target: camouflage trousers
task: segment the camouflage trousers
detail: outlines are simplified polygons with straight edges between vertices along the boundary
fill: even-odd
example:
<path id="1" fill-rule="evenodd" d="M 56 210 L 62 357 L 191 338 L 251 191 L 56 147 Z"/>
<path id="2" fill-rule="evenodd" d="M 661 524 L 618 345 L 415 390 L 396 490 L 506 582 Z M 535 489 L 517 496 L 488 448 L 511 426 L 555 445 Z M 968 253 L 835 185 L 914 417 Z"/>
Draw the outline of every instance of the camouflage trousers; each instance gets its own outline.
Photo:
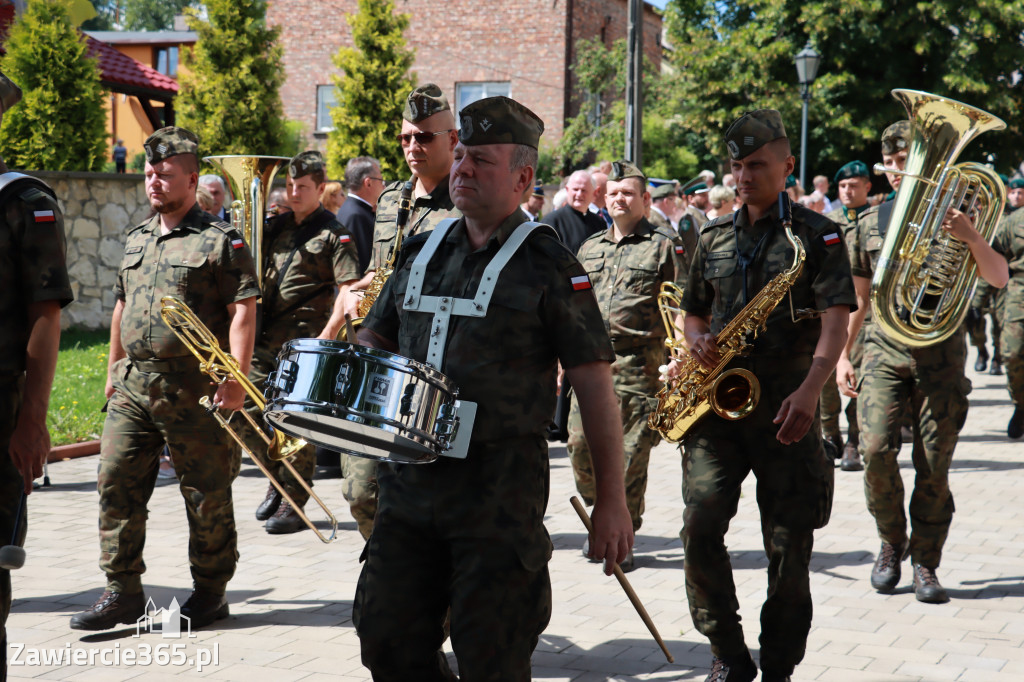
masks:
<path id="1" fill-rule="evenodd" d="M 231 423 L 240 425 L 238 430 L 250 451 L 260 458 L 275 478 L 299 506 L 303 507 L 309 499 L 309 494 L 297 481 L 282 460 L 271 460 L 266 456 L 267 446 L 265 442 L 242 417 L 238 416 Z M 277 367 L 277 355 L 279 348 L 271 348 L 259 341 L 254 349 L 249 378 L 261 392 L 267 378 Z M 312 487 L 316 464 L 315 445 L 309 443 L 292 455 L 289 462 L 308 486 Z M 245 410 L 260 424 L 265 424 L 261 411 L 253 405 L 251 399 L 247 398 Z"/>
<path id="2" fill-rule="evenodd" d="M 473 444 L 467 460 L 441 459 L 428 465 L 380 463 L 378 470 L 380 497 L 374 529 L 364 551 L 365 562 L 359 578 L 352 614 L 361 645 L 362 661 L 377 682 L 427 682 L 455 680 L 441 651 L 446 613 L 450 607 L 450 635 L 462 679 L 476 682 L 492 680 L 528 682 L 531 678 L 531 655 L 551 615 L 551 589 L 547 566 L 552 546 L 543 522 L 549 491 L 549 469 L 545 442 L 538 435 L 488 446 Z"/>
<path id="3" fill-rule="evenodd" d="M 342 486 L 342 493 L 345 500 L 349 503 L 351 515 L 357 523 L 359 531 L 363 538 L 368 540 L 372 530 L 378 502 L 377 460 L 349 455 L 341 453 L 341 467 L 344 478 Z"/>
<path id="4" fill-rule="evenodd" d="M 697 630 L 709 638 L 713 654 L 722 657 L 747 656 L 748 651 L 740 623 L 739 608 L 725 536 L 740 501 L 742 482 L 752 470 L 757 479 L 756 500 L 760 511 L 763 542 L 768 564 L 767 597 L 761 609 L 761 670 L 787 676 L 803 658 L 812 617 L 809 570 L 814 530 L 828 522 L 834 487 L 834 462 L 825 454 L 818 417 L 801 440 L 785 447 L 776 440 L 779 426 L 771 423 L 783 400 L 797 386 L 807 370 L 796 376 L 771 376 L 749 361 L 744 363 L 759 377 L 763 392 L 757 408 L 742 421 L 728 421 L 710 413 L 684 437 L 683 464 L 684 524 L 680 534 L 684 547 L 685 585 L 691 616 Z"/>
<path id="5" fill-rule="evenodd" d="M 982 280 L 979 280 L 979 286 L 971 305 L 982 308 L 983 316 L 977 325 L 965 325 L 971 345 L 981 352 L 987 352 L 986 344 L 988 339 L 985 318 L 986 313 L 991 324 L 993 349 L 992 360 L 1000 364 L 1008 354 L 1004 353 L 1002 342 L 1002 331 L 1005 308 L 1005 289 L 994 289 Z"/>
<path id="6" fill-rule="evenodd" d="M 827 437 L 836 436 L 841 436 L 841 432 L 839 416 L 842 409 L 842 397 L 836 382 L 836 375 L 834 371 L 823 388 L 819 401 L 820 413 L 823 434 Z M 845 411 L 848 427 L 847 441 L 855 445 L 859 444 L 859 432 L 856 399 L 849 399 Z M 864 328 L 863 325 L 851 350 L 850 361 L 858 377 L 863 352 L 863 340 Z"/>
<path id="7" fill-rule="evenodd" d="M 879 536 L 883 542 L 899 545 L 907 541 L 907 517 L 904 507 L 904 488 L 897 457 L 901 444 L 900 429 L 908 416 L 914 433 L 912 460 L 916 473 L 914 488 L 910 501 L 910 552 L 913 562 L 931 568 L 938 567 L 954 510 L 954 501 L 948 482 L 948 473 L 959 433 L 966 419 L 970 384 L 964 375 L 965 348 L 964 335 L 959 333 L 939 344 L 919 349 L 900 347 L 883 337 L 879 330 L 873 328 L 866 343 L 859 386 L 858 409 L 861 432 L 861 447 L 865 468 L 864 482 L 867 506 L 875 520 Z"/>
<path id="8" fill-rule="evenodd" d="M 641 527 L 645 504 L 644 500 L 648 479 L 648 468 L 651 450 L 661 440 L 658 432 L 647 426 L 648 417 L 653 407 L 649 401 L 660 388 L 657 379 L 657 367 L 662 363 L 665 351 L 661 346 L 616 352 L 616 358 L 612 366 L 614 389 L 619 400 L 624 442 L 626 499 L 635 532 Z M 593 505 L 596 497 L 596 489 L 591 452 L 583 432 L 582 417 L 577 398 L 573 396 L 568 425 L 567 451 L 572 465 L 577 490 L 587 505 Z"/>
<path id="9" fill-rule="evenodd" d="M 231 486 L 240 469 L 240 454 L 236 443 L 198 401 L 201 396 L 214 393 L 208 377 L 192 367 L 182 372 L 142 372 L 123 359 L 113 368 L 115 393 L 110 397 L 104 426 L 97 484 L 100 497 L 99 523 L 101 552 L 100 567 L 107 575 L 107 590 L 136 594 L 142 590 L 141 576 L 146 569 L 142 554 L 146 538 L 147 506 L 155 485 L 162 448 L 167 444 L 185 504 L 190 534 L 188 553 L 194 586 L 221 595 L 234 572 L 238 557 Z"/>
<path id="10" fill-rule="evenodd" d="M 14 430 L 21 403 L 24 376 L 2 376 L 0 380 L 0 546 L 10 544 L 23 547 L 27 530 L 27 509 L 18 514 L 22 504 L 23 478 L 12 462 L 9 452 L 10 440 Z M 0 680 L 6 679 L 6 623 L 10 612 L 12 599 L 12 588 L 10 570 L 0 568 Z"/>
<path id="11" fill-rule="evenodd" d="M 1005 364 L 1008 391 L 1015 406 L 1024 407 L 1024 320 L 1006 321 L 1002 328 L 999 342 L 1003 353 L 1002 358 Z"/>

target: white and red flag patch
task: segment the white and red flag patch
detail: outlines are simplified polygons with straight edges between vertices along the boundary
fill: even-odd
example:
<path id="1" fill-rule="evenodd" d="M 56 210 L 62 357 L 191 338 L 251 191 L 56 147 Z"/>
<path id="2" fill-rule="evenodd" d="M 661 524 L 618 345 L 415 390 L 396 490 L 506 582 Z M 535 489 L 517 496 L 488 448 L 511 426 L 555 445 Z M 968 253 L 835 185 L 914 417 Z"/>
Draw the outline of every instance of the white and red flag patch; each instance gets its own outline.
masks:
<path id="1" fill-rule="evenodd" d="M 578 291 L 591 289 L 592 285 L 587 275 L 580 275 L 582 276 L 571 277 L 570 283 L 574 291 Z"/>
<path id="2" fill-rule="evenodd" d="M 55 215 L 53 210 L 46 210 L 42 211 L 34 211 L 34 222 L 38 223 L 45 222 L 55 222 Z"/>
<path id="3" fill-rule="evenodd" d="M 231 245 L 234 249 L 238 249 L 243 247 L 245 243 L 243 239 L 234 239 L 231 241 Z"/>
<path id="4" fill-rule="evenodd" d="M 838 233 L 833 232 L 823 236 L 824 243 L 830 246 L 836 244 L 840 242 L 840 238 Z"/>
<path id="5" fill-rule="evenodd" d="M 345 243 L 349 243 L 351 240 L 351 236 L 349 235 L 341 235 L 339 238 L 340 243 L 344 244 Z"/>
<path id="6" fill-rule="evenodd" d="M 681 255 L 685 253 L 685 247 L 681 245 L 675 245 L 674 249 L 677 255 Z"/>

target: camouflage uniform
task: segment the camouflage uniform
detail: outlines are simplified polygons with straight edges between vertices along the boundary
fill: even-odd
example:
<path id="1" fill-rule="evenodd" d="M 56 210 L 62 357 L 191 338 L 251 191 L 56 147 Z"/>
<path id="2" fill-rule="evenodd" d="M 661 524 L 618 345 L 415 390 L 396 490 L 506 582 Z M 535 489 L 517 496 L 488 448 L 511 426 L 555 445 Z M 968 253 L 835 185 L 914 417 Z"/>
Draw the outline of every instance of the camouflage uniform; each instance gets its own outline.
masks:
<path id="1" fill-rule="evenodd" d="M 757 478 L 757 502 L 760 510 L 765 551 L 768 558 L 768 596 L 761 610 L 761 669 L 787 676 L 803 657 L 812 614 L 808 569 L 813 543 L 813 530 L 827 523 L 834 484 L 834 465 L 824 452 L 818 417 L 801 440 L 788 446 L 777 442 L 778 425 L 771 423 L 784 400 L 803 383 L 822 330 L 819 318 L 792 323 L 789 299 L 778 303 L 748 356 L 732 361 L 731 366 L 749 368 L 760 381 L 762 393 L 756 409 L 739 424 L 710 413 L 684 437 L 683 471 L 684 525 L 681 532 L 685 555 L 686 590 L 694 625 L 711 640 L 712 653 L 719 658 L 749 657 L 740 622 L 730 559 L 723 539 L 739 502 L 742 481 L 751 470 Z M 766 216 L 750 226 L 745 208 L 709 222 L 702 231 L 682 304 L 688 315 L 711 316 L 711 331 L 716 335 L 771 278 L 791 266 L 793 253 L 775 214 Z M 803 243 L 807 257 L 802 272 L 790 291 L 794 308 L 856 307 L 847 254 L 833 222 L 799 205 L 792 205 L 793 232 Z M 742 262 L 751 259 L 744 272 Z"/>
<path id="2" fill-rule="evenodd" d="M 879 536 L 883 542 L 899 547 L 907 541 L 907 522 L 904 507 L 904 490 L 897 457 L 901 443 L 900 430 L 907 416 L 913 427 L 914 439 L 912 459 L 916 472 L 915 486 L 909 506 L 911 524 L 910 553 L 913 563 L 932 569 L 938 567 L 954 509 L 953 498 L 948 485 L 948 472 L 959 432 L 965 422 L 971 385 L 964 375 L 965 349 L 964 336 L 960 331 L 941 343 L 921 348 L 912 348 L 886 336 L 877 325 L 871 325 L 864 335 L 864 352 L 858 377 L 858 412 L 865 471 L 864 483 L 868 509 L 875 519 Z M 851 255 L 852 274 L 870 280 L 876 267 L 883 239 L 879 229 L 877 209 L 873 209 L 861 217 Z"/>
<path id="3" fill-rule="evenodd" d="M 264 236 L 263 319 L 255 346 L 249 377 L 257 387 L 262 387 L 268 375 L 277 368 L 277 357 L 283 344 L 295 338 L 316 338 L 330 319 L 335 301 L 335 285 L 359 278 L 357 251 L 349 233 L 321 205 L 299 225 L 295 225 L 294 214 L 290 211 L 269 220 Z M 264 462 L 298 506 L 304 506 L 309 496 L 305 489 L 297 483 L 282 461 Z M 290 463 L 311 487 L 316 464 L 314 447 L 311 443 L 296 453 Z M 246 443 L 254 453 L 266 453 L 265 442 L 245 424 Z M 259 422 L 261 413 L 247 400 L 247 409 Z"/>
<path id="4" fill-rule="evenodd" d="M 578 258 L 588 273 L 616 355 L 612 368 L 614 388 L 620 401 L 624 438 L 626 496 L 634 530 L 641 527 L 650 450 L 660 439 L 659 434 L 646 424 L 651 407 L 648 401 L 661 387 L 658 368 L 668 359 L 664 341 L 666 332 L 657 303 L 661 282 L 670 281 L 682 286 L 685 271 L 682 266 L 684 248 L 681 240 L 671 228 L 656 227 L 642 219 L 635 231 L 616 243 L 610 229 L 589 237 L 580 248 Z M 577 489 L 588 506 L 594 503 L 596 492 L 590 449 L 585 439 L 578 401 L 574 400 L 569 420 L 568 452 L 573 468 Z"/>
<path id="5" fill-rule="evenodd" d="M 349 503 L 351 513 L 365 539 L 369 537 L 377 507 L 378 484 L 377 479 L 377 461 L 370 459 L 351 456 L 343 453 L 341 457 L 342 472 L 345 477 L 342 488 L 343 497 Z M 429 194 L 414 199 L 412 210 L 403 232 L 403 240 L 414 235 L 431 231 L 441 220 L 460 217 L 460 213 L 451 200 L 447 181 L 443 181 Z M 397 234 L 397 215 L 401 190 L 406 182 L 398 181 L 388 185 L 378 200 L 374 230 L 374 246 L 370 269 L 379 269 L 386 261 Z M 416 182 L 415 175 L 410 181 Z"/>
<path id="6" fill-rule="evenodd" d="M 999 366 L 1003 361 L 1001 345 L 1001 336 L 1002 322 L 1005 311 L 1005 289 L 996 288 L 983 280 L 979 280 L 970 306 L 982 314 L 975 325 L 967 324 L 968 339 L 982 357 L 987 357 L 987 333 L 985 319 L 986 313 L 991 321 L 993 344 L 992 363 Z"/>
<path id="7" fill-rule="evenodd" d="M 24 486 L 22 475 L 14 465 L 9 453 L 10 440 L 15 428 L 24 390 L 26 350 L 29 334 L 27 304 L 55 300 L 64 308 L 73 298 L 65 262 L 66 247 L 63 218 L 56 200 L 34 180 L 16 180 L 0 192 L 0 206 L 4 207 L 0 224 L 0 318 L 6 322 L 0 331 L 0 546 L 12 543 L 22 547 L 27 530 L 27 512 L 19 514 Z M 12 594 L 9 570 L 0 569 L 0 658 L 7 652 L 5 622 L 10 611 Z M 0 678 L 5 677 L 6 666 L 0 661 Z"/>
<path id="8" fill-rule="evenodd" d="M 835 372 L 825 385 L 820 399 L 820 412 L 823 432 L 826 437 L 841 436 L 839 414 L 842 408 L 842 400 L 839 392 Z M 856 238 L 856 228 L 860 218 L 870 206 L 866 205 L 858 209 L 851 209 L 841 206 L 826 214 L 827 217 L 841 227 L 848 252 L 852 252 L 854 242 Z M 848 442 L 856 446 L 859 442 L 859 434 L 855 399 L 850 399 L 845 410 L 848 426 Z M 864 326 L 858 334 L 850 354 L 850 360 L 855 371 L 859 370 L 863 349 Z M 864 323 L 865 327 L 870 319 L 870 310 Z"/>
<path id="9" fill-rule="evenodd" d="M 443 371 L 459 388 L 460 398 L 480 402 L 467 460 L 442 458 L 428 465 L 381 464 L 379 468 L 380 501 L 354 603 L 353 619 L 361 640 L 363 662 L 373 671 L 374 680 L 453 680 L 441 650 L 446 609 L 451 608 L 451 637 L 463 680 L 530 680 L 530 656 L 550 617 L 551 593 L 547 564 L 553 549 L 543 521 L 549 490 L 549 468 L 544 431 L 554 411 L 556 359 L 568 368 L 614 358 L 592 291 L 574 291 L 570 281 L 585 271 L 550 231 L 539 227 L 517 251 L 499 277 L 486 318 L 452 317 Z M 427 268 L 422 294 L 472 296 L 490 259 L 526 216 L 517 209 L 479 251 L 469 245 L 463 220 L 455 225 Z M 406 311 L 402 305 L 412 262 L 424 239 L 414 237 L 403 250 L 402 260 L 365 322 L 366 328 L 397 342 L 399 354 L 422 361 L 427 355 L 432 315 Z"/>
<path id="10" fill-rule="evenodd" d="M 238 557 L 231 490 L 241 462 L 238 446 L 198 402 L 201 396 L 213 394 L 210 378 L 199 370 L 198 361 L 160 318 L 161 296 L 179 296 L 216 336 L 222 348 L 228 349 L 229 304 L 259 295 L 252 255 L 237 231 L 202 211 L 197 203 L 171 232 L 162 236 L 159 215 L 129 231 L 114 293 L 124 304 L 120 330 L 126 356 L 110 369 L 115 390 L 108 403 L 99 468 L 101 569 L 107 574 L 108 590 L 128 594 L 141 593 L 147 505 L 155 484 L 160 451 L 168 445 L 185 504 L 190 528 L 189 557 L 195 588 L 221 595 L 233 574 Z"/>
<path id="11" fill-rule="evenodd" d="M 1009 263 L 1010 279 L 1003 296 L 1004 308 L 1002 316 L 1003 322 L 999 343 L 1005 365 L 1009 394 L 1015 406 L 1024 408 L 1024 211 L 1018 210 L 1002 220 L 992 244 L 993 248 L 1005 257 Z"/>

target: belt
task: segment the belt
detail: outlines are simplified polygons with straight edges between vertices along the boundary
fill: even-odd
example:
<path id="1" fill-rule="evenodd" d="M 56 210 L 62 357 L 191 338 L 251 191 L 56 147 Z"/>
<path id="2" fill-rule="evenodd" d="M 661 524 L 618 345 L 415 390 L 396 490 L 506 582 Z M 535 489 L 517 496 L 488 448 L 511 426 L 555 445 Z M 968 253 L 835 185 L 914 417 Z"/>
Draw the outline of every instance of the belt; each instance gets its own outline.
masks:
<path id="1" fill-rule="evenodd" d="M 198 369 L 198 362 L 196 358 L 192 356 L 182 356 L 173 358 L 136 360 L 129 358 L 130 363 L 134 369 L 144 372 L 163 373 L 179 373 Z"/>

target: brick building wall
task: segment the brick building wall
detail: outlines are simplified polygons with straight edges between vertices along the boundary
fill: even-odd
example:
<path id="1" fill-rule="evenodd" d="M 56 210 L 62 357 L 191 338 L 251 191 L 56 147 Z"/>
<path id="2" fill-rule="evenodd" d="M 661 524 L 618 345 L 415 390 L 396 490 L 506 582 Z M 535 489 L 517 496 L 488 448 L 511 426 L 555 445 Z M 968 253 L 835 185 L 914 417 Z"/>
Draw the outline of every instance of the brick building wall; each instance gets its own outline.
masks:
<path id="1" fill-rule="evenodd" d="M 561 135 L 565 119 L 579 110 L 569 67 L 575 59 L 577 42 L 587 37 L 602 37 L 606 44 L 627 35 L 627 0 L 506 0 L 484 3 L 487 11 L 470 10 L 460 3 L 441 3 L 436 0 L 396 0 L 397 11 L 411 15 L 406 41 L 416 52 L 414 68 L 419 83 L 436 82 L 456 107 L 456 93 L 461 89 L 502 88 L 507 83 L 508 95 L 524 103 L 545 121 L 544 143 L 553 144 Z M 267 12 L 268 23 L 280 26 L 286 76 L 281 92 L 286 117 L 305 123 L 307 134 L 317 130 L 317 86 L 331 86 L 331 76 L 338 73 L 331 60 L 341 45 L 351 45 L 351 30 L 345 17 L 357 8 L 356 0 L 269 0 Z M 660 64 L 661 19 L 650 6 L 645 6 L 644 49 L 649 58 Z M 309 135 L 311 143 L 325 149 L 324 135 Z"/>

